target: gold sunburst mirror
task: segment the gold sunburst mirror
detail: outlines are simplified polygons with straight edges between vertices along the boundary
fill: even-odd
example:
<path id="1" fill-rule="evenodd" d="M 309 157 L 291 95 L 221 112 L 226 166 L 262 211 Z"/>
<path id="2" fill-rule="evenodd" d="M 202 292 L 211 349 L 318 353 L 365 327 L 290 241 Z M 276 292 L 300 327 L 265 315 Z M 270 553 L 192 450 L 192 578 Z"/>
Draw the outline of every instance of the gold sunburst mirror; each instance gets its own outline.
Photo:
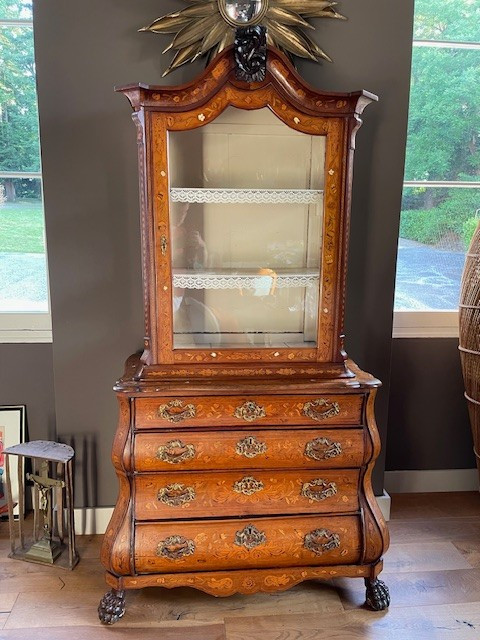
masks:
<path id="1" fill-rule="evenodd" d="M 266 35 L 268 44 L 276 47 L 291 57 L 296 56 L 316 61 L 326 60 L 331 62 L 330 58 L 306 32 L 316 29 L 308 19 L 319 18 L 347 19 L 334 9 L 337 3 L 329 0 L 187 0 L 190 6 L 156 19 L 149 25 L 139 30 L 162 34 L 175 34 L 173 40 L 163 53 L 173 49 L 176 53 L 164 76 L 185 63 L 192 62 L 202 55 L 214 56 L 234 43 L 236 30 L 260 25 L 266 29 Z"/>

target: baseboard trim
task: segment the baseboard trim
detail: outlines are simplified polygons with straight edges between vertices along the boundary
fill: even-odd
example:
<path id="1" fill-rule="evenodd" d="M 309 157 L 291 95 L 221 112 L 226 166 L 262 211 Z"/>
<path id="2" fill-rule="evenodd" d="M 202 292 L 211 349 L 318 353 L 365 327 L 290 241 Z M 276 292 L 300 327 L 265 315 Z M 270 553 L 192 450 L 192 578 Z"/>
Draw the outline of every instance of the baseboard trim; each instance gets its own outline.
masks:
<path id="1" fill-rule="evenodd" d="M 477 468 L 474 469 L 419 470 L 393 471 L 387 471 L 385 474 L 385 488 L 390 494 L 397 493 L 419 493 L 442 492 L 469 491 L 479 491 L 479 480 Z"/>
<path id="2" fill-rule="evenodd" d="M 388 521 L 390 520 L 391 506 L 391 498 L 387 491 L 384 491 L 383 495 L 376 498 L 385 520 Z"/>
<path id="3" fill-rule="evenodd" d="M 106 530 L 113 512 L 113 507 L 93 508 L 79 508 L 75 509 L 75 529 L 76 535 L 91 535 L 104 534 Z M 391 497 L 385 491 L 382 497 L 376 497 L 385 520 L 390 520 Z"/>
<path id="4" fill-rule="evenodd" d="M 104 534 L 106 530 L 113 513 L 113 507 L 95 508 L 88 507 L 90 508 L 77 508 L 74 510 L 75 520 L 75 529 L 76 535 L 89 535 Z"/>

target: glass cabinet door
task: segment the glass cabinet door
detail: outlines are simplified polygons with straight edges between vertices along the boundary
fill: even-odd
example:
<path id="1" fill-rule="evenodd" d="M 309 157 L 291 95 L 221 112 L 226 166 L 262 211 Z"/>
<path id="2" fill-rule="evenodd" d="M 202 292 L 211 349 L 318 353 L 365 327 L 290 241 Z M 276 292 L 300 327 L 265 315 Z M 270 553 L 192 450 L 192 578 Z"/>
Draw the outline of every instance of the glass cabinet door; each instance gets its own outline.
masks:
<path id="1" fill-rule="evenodd" d="M 309 136 L 289 128 L 267 108 L 256 111 L 244 111 L 230 106 L 219 118 L 200 129 L 169 132 L 170 211 L 173 284 L 173 319 L 174 349 L 244 348 L 316 348 L 317 339 L 323 217 L 323 200 L 325 153 L 325 136 Z"/>

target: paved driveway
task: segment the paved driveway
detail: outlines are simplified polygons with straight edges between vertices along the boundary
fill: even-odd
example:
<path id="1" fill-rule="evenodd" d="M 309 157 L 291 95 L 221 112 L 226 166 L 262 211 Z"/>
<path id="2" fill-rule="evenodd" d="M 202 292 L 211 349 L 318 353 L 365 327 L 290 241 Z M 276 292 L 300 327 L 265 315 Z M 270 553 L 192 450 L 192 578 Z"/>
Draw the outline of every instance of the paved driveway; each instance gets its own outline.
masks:
<path id="1" fill-rule="evenodd" d="M 465 258 L 465 252 L 443 250 L 421 244 L 410 240 L 400 239 L 399 243 L 397 273 L 397 281 L 395 295 L 395 310 L 452 310 L 458 307 L 460 288 L 460 284 Z"/>
<path id="2" fill-rule="evenodd" d="M 46 263 L 45 254 L 0 253 L 0 311 L 9 312 L 48 312 L 48 293 Z"/>

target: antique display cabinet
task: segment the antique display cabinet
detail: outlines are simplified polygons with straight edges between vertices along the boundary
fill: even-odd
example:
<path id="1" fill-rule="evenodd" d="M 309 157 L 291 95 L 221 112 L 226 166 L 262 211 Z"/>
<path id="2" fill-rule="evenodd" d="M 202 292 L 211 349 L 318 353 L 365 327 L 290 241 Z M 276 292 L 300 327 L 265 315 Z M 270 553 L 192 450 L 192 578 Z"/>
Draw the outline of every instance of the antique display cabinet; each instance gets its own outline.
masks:
<path id="1" fill-rule="evenodd" d="M 343 329 L 353 154 L 362 112 L 377 97 L 367 92 L 336 94 L 321 92 L 304 83 L 284 54 L 271 47 L 258 58 L 247 76 L 238 43 L 214 58 L 204 73 L 191 84 L 176 87 L 132 85 L 119 89 L 131 103 L 138 134 L 145 319 L 144 352 L 128 358 L 125 374 L 115 387 L 121 409 L 113 450 L 113 461 L 120 484 L 120 495 L 104 540 L 102 558 L 110 590 L 100 602 L 99 615 L 103 623 L 114 623 L 125 611 L 125 591 L 152 586 L 190 586 L 217 596 L 284 590 L 302 581 L 343 576 L 365 578 L 368 604 L 376 610 L 389 606 L 388 588 L 378 579 L 388 541 L 388 532 L 372 490 L 371 473 L 381 447 L 374 417 L 374 400 L 380 382 L 346 358 Z"/>

